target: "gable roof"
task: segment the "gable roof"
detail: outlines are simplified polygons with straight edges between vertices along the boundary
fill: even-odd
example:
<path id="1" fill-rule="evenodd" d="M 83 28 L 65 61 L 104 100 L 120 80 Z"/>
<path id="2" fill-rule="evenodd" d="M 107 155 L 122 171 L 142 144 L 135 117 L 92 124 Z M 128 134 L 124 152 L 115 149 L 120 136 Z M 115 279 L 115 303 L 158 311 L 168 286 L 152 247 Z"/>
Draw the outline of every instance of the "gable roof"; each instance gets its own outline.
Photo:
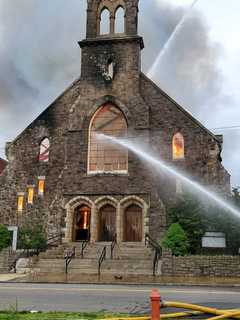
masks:
<path id="1" fill-rule="evenodd" d="M 144 80 L 148 82 L 163 96 L 174 104 L 176 108 L 192 121 L 194 123 L 202 129 L 208 134 L 215 140 L 219 143 L 221 144 L 222 142 L 222 135 L 216 135 L 213 133 L 208 129 L 199 121 L 192 115 L 179 104 L 164 91 L 153 81 L 147 77 L 144 73 L 141 72 L 141 76 Z"/>

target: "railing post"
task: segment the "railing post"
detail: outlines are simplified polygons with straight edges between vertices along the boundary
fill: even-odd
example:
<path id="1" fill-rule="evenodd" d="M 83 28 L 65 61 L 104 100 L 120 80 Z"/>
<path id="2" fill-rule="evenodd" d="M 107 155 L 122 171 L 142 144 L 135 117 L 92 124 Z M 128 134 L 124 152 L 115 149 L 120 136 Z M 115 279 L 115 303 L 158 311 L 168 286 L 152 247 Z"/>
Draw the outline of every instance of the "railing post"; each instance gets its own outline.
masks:
<path id="1" fill-rule="evenodd" d="M 157 289 L 153 289 L 150 296 L 151 302 L 151 320 L 159 320 L 160 318 L 160 303 L 161 299 L 159 291 Z"/>

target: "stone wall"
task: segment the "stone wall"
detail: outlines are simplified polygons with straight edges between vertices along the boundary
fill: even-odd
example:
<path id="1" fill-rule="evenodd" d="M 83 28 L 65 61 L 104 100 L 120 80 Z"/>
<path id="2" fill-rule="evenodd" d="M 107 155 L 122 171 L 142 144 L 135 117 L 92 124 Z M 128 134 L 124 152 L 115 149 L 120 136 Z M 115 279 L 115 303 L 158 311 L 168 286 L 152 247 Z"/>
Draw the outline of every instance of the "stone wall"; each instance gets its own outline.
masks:
<path id="1" fill-rule="evenodd" d="M 185 277 L 199 277 L 203 276 L 210 277 L 240 277 L 240 256 L 230 256 L 226 255 L 212 256 L 201 255 L 178 257 L 172 256 L 171 252 L 164 250 L 162 260 L 162 276 Z"/>

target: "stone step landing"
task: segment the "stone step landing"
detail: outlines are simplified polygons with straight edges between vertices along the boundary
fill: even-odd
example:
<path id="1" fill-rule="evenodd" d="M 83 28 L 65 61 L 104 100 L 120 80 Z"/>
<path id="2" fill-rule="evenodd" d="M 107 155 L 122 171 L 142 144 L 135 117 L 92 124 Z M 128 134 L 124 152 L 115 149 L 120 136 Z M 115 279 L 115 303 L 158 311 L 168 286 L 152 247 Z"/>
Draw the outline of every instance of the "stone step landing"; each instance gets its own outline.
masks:
<path id="1" fill-rule="evenodd" d="M 84 258 L 81 257 L 81 243 L 72 243 L 70 244 L 64 244 L 40 254 L 37 262 L 34 263 L 31 267 L 31 273 L 35 275 L 35 276 L 48 277 L 54 274 L 63 275 L 65 271 L 65 266 L 64 253 L 69 250 L 75 247 L 75 256 L 70 263 L 68 269 L 68 276 L 77 277 L 98 276 L 98 261 L 104 247 L 106 245 L 107 251 L 106 260 L 104 260 L 101 266 L 101 276 L 121 279 L 127 276 L 152 276 L 153 270 L 153 260 L 154 254 L 151 249 L 147 247 L 142 243 L 122 243 L 115 246 L 112 259 L 111 258 L 111 243 L 103 243 L 89 244 L 84 251 Z"/>

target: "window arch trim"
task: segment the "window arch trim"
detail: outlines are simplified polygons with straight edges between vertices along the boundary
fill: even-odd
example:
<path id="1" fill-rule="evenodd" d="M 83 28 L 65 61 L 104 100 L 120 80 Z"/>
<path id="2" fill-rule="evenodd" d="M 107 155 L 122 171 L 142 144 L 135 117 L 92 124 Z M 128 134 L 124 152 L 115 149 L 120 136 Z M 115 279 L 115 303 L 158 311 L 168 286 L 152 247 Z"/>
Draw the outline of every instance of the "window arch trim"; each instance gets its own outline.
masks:
<path id="1" fill-rule="evenodd" d="M 128 123 L 124 113 L 120 108 L 113 103 L 111 102 L 105 102 L 103 105 L 99 106 L 92 116 L 89 124 L 88 135 L 88 151 L 87 168 L 87 172 L 89 175 L 104 174 L 117 174 L 124 175 L 128 174 L 128 153 L 126 150 L 126 157 L 125 161 L 126 169 L 124 170 L 91 170 L 90 165 L 91 167 L 91 146 L 92 138 L 91 136 L 93 123 L 97 116 L 103 108 L 107 106 L 111 106 L 118 110 L 124 120 L 125 124 L 126 134 L 128 130 Z"/>

